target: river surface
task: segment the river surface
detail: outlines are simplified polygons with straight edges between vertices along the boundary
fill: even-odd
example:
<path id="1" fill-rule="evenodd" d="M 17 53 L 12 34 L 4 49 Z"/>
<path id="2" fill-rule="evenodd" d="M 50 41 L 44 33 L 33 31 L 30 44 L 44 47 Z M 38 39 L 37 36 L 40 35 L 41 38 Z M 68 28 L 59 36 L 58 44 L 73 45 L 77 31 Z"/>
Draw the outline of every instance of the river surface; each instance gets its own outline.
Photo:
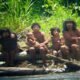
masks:
<path id="1" fill-rule="evenodd" d="M 26 76 L 28 75 L 24 76 L 17 76 L 9 77 L 11 76 L 0 77 L 0 80 L 80 80 L 80 72 L 78 73 L 59 73 L 55 74 L 57 73 L 52 74 L 42 75 L 38 75 Z"/>

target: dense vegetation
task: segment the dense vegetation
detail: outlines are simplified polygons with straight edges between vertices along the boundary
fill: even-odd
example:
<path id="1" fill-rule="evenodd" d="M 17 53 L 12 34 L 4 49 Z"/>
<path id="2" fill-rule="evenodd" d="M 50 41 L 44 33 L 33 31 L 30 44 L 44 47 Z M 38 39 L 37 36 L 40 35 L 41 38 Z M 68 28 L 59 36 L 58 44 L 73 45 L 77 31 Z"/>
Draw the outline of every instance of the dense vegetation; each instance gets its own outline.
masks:
<path id="1" fill-rule="evenodd" d="M 42 30 L 46 31 L 44 32 L 49 32 L 49 29 L 54 26 L 60 27 L 61 30 L 62 28 L 62 24 L 64 20 L 70 18 L 76 21 L 79 27 L 80 25 L 80 8 L 79 4 L 80 6 L 80 1 L 78 0 L 0 0 L 0 28 L 7 27 L 8 27 L 12 30 L 16 32 L 20 32 L 22 30 L 27 27 L 29 28 L 29 27 L 33 22 L 37 22 L 40 23 L 41 27 L 42 25 Z"/>

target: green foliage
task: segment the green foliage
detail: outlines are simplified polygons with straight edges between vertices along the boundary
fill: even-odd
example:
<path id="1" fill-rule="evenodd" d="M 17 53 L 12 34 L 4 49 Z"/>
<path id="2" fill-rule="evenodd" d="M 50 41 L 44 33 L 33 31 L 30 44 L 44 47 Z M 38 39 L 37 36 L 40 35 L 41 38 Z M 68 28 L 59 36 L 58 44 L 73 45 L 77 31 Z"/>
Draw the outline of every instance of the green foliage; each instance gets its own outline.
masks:
<path id="1" fill-rule="evenodd" d="M 27 27 L 29 28 L 29 27 L 32 23 L 37 22 L 42 26 L 42 29 L 41 30 L 47 33 L 49 33 L 51 27 L 55 27 L 55 26 L 60 28 L 62 31 L 62 24 L 64 20 L 70 18 L 76 21 L 78 25 L 79 26 L 80 26 L 79 22 L 80 23 L 79 17 L 80 19 L 80 5 L 79 7 L 80 3 L 79 0 L 0 0 L 0 28 L 7 27 L 16 32 L 19 32 Z"/>
<path id="2" fill-rule="evenodd" d="M 31 8 L 31 6 L 34 4 L 30 2 L 32 1 L 28 0 L 24 0 L 24 3 L 23 0 L 8 0 L 7 2 L 6 0 L 8 8 L 5 13 L 5 9 L 4 11 L 0 11 L 0 22 L 1 20 L 0 25 L 1 23 L 0 27 L 5 27 L 3 26 L 7 27 L 11 28 L 10 29 L 19 31 L 25 27 L 30 25 L 29 24 L 30 20 L 29 20 Z M 0 2 L 3 4 L 4 2 L 5 4 L 5 1 Z"/>

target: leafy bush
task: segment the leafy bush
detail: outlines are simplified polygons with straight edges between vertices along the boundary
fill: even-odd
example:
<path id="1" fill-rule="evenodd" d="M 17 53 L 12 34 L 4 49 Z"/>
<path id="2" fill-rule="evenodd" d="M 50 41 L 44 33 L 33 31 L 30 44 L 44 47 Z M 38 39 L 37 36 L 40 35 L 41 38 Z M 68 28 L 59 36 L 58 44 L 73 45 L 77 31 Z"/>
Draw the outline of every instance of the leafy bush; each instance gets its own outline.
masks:
<path id="1" fill-rule="evenodd" d="M 79 6 L 80 2 L 77 0 L 72 1 L 68 0 L 0 0 L 0 28 L 7 27 L 11 29 L 13 31 L 17 32 L 17 33 L 21 31 L 27 27 L 30 28 L 29 26 L 33 23 L 36 22 L 41 23 L 39 24 L 43 27 L 42 28 L 41 30 L 47 32 L 45 33 L 49 33 L 50 28 L 55 26 L 60 28 L 62 31 L 62 24 L 64 20 L 70 18 L 76 21 L 78 25 L 79 26 L 80 26 L 79 22 L 80 23 L 79 17 L 80 19 L 79 14 L 80 16 L 79 12 L 80 14 L 80 8 Z"/>

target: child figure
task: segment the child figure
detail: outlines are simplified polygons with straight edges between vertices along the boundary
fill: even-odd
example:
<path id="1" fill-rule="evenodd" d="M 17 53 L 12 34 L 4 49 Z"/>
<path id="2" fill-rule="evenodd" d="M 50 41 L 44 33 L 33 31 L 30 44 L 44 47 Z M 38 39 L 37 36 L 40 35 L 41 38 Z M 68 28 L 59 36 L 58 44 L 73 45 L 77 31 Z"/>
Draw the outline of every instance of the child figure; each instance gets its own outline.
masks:
<path id="1" fill-rule="evenodd" d="M 10 32 L 10 30 L 6 28 L 7 29 L 3 29 L 1 30 L 2 34 L 1 32 L 1 38 L 0 43 L 2 46 L 2 50 L 0 51 L 2 51 L 4 55 L 4 59 L 6 60 L 7 64 L 7 66 L 13 66 L 14 65 L 14 61 L 15 55 L 17 51 L 18 48 L 17 43 L 17 38 L 16 34 Z"/>
<path id="2" fill-rule="evenodd" d="M 66 43 L 70 50 L 70 53 L 72 54 L 70 54 L 74 60 L 75 59 L 80 60 L 80 32 L 76 27 L 76 23 L 72 20 L 69 19 L 69 20 L 64 21 L 63 26 L 63 35 L 65 39 Z"/>
<path id="3" fill-rule="evenodd" d="M 69 56 L 68 58 L 69 54 L 68 48 L 65 44 L 65 42 L 64 38 L 60 38 L 59 32 L 60 34 L 60 29 L 55 27 L 56 28 L 51 28 L 51 36 L 52 34 L 51 40 L 52 44 L 53 54 L 54 55 L 58 57 L 67 58 L 68 60 Z"/>
<path id="4" fill-rule="evenodd" d="M 44 33 L 40 31 L 40 27 L 41 28 L 39 24 L 38 23 L 34 23 L 31 27 L 31 28 L 33 31 L 33 32 L 28 34 L 28 38 L 27 39 L 29 47 L 30 45 L 29 51 L 31 55 L 32 53 L 32 57 L 34 61 L 35 60 L 35 56 L 36 54 L 40 53 L 43 61 L 44 65 L 46 64 L 46 57 L 45 59 L 47 52 L 47 48 L 46 44 L 49 42 L 46 40 L 45 39 Z M 37 51 L 38 53 L 36 53 Z"/>
<path id="5" fill-rule="evenodd" d="M 27 42 L 29 43 L 27 43 L 29 47 L 33 47 L 35 44 L 36 40 L 34 36 L 31 32 L 28 32 L 27 35 Z"/>

